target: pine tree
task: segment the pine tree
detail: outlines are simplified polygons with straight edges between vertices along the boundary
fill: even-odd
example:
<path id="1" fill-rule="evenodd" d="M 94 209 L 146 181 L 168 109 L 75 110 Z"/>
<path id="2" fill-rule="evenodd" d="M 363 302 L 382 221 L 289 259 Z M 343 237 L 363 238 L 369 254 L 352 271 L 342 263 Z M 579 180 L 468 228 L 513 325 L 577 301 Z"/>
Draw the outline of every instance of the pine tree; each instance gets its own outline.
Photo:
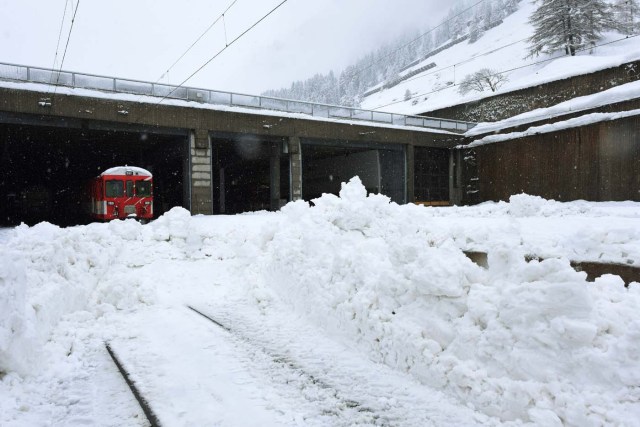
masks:
<path id="1" fill-rule="evenodd" d="M 495 13 L 494 21 L 500 20 L 505 17 L 507 13 L 504 1 L 502 0 L 493 0 L 493 5 L 494 15 Z"/>
<path id="2" fill-rule="evenodd" d="M 550 53 L 564 49 L 566 54 L 574 56 L 577 50 L 581 49 L 590 44 L 592 45 L 600 38 L 603 31 L 616 28 L 616 23 L 609 5 L 603 0 L 537 0 L 540 4 L 531 16 L 529 21 L 534 27 L 534 34 L 529 40 L 530 46 L 529 57 L 541 53 Z"/>
<path id="3" fill-rule="evenodd" d="M 469 43 L 471 44 L 477 41 L 481 35 L 477 19 L 475 17 L 471 22 L 469 28 Z"/>
<path id="4" fill-rule="evenodd" d="M 520 0 L 506 0 L 505 5 L 505 10 L 507 15 L 514 13 L 517 10 L 518 6 L 517 6 Z"/>
<path id="5" fill-rule="evenodd" d="M 483 5 L 482 14 L 484 22 L 484 28 L 488 28 L 492 24 L 494 20 L 494 16 L 493 5 L 491 1 L 485 1 Z"/>
<path id="6" fill-rule="evenodd" d="M 629 35 L 636 33 L 639 26 L 637 21 L 640 17 L 640 5 L 637 0 L 616 0 L 613 5 L 613 8 L 616 20 L 619 25 L 618 29 L 621 33 Z"/>

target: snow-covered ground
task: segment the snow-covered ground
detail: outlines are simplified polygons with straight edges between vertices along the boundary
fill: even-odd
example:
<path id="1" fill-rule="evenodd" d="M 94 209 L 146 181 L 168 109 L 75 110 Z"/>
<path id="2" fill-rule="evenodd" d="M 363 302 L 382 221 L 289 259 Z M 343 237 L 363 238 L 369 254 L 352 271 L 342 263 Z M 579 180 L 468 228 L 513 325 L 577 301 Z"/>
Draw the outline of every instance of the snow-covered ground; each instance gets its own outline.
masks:
<path id="1" fill-rule="evenodd" d="M 625 288 L 619 276 L 606 275 L 591 283 L 570 267 L 569 260 L 603 260 L 640 266 L 640 203 L 560 203 L 524 195 L 514 196 L 509 203 L 488 203 L 473 207 L 432 208 L 393 205 L 383 196 L 366 196 L 364 188 L 355 178 L 337 196 L 325 195 L 311 207 L 305 202 L 289 203 L 281 212 L 195 218 L 179 207 L 146 226 L 131 220 L 63 229 L 45 223 L 0 231 L 0 426 L 53 425 L 146 426 L 143 415 L 103 346 L 109 342 L 164 426 L 367 425 L 409 426 L 444 425 L 640 425 L 640 320 L 640 283 Z M 461 250 L 485 250 L 490 256 L 486 270 L 471 262 Z M 546 260 L 526 262 L 524 255 L 538 255 Z"/>
<path id="2" fill-rule="evenodd" d="M 509 81 L 500 88 L 498 93 L 504 93 L 580 74 L 584 74 L 615 66 L 640 59 L 640 39 L 636 37 L 625 39 L 625 35 L 617 33 L 607 33 L 598 44 L 602 45 L 590 51 L 583 51 L 572 57 L 557 53 L 552 56 L 544 55 L 527 59 L 528 47 L 527 40 L 534 30 L 527 20 L 538 5 L 532 1 L 521 1 L 517 11 L 504 19 L 502 24 L 489 30 L 473 44 L 464 41 L 435 55 L 416 65 L 416 69 L 434 61 L 436 67 L 410 78 L 394 87 L 366 97 L 361 104 L 363 108 L 407 114 L 419 114 L 430 111 L 480 99 L 491 95 L 490 91 L 480 92 L 471 92 L 465 95 L 460 95 L 458 84 L 468 75 L 485 68 L 504 73 Z M 407 90 L 412 94 L 412 99 L 405 101 L 404 97 Z"/>

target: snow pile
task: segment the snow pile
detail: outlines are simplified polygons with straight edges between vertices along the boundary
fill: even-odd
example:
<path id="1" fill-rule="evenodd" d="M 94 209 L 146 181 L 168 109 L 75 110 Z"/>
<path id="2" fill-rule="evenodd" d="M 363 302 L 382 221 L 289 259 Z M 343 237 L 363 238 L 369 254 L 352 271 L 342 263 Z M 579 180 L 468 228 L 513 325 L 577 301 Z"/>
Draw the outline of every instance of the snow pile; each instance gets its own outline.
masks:
<path id="1" fill-rule="evenodd" d="M 44 349 L 53 329 L 65 316 L 75 312 L 87 310 L 97 317 L 109 312 L 134 308 L 139 304 L 151 303 L 155 299 L 152 289 L 137 276 L 134 269 L 157 259 L 172 259 L 184 257 L 190 213 L 182 208 L 175 208 L 148 227 L 144 227 L 134 220 L 130 220 L 63 229 L 48 223 L 42 223 L 30 228 L 24 225 L 17 228 L 13 236 L 0 250 L 0 372 L 16 372 L 23 375 L 38 373 L 46 362 Z"/>
<path id="2" fill-rule="evenodd" d="M 510 196 L 507 206 L 507 213 L 514 217 L 522 217 L 545 216 L 545 217 L 584 214 L 591 212 L 588 204 L 580 201 L 567 204 L 545 199 L 539 196 L 534 196 L 523 193 Z"/>
<path id="3" fill-rule="evenodd" d="M 0 383 L 9 396 L 23 384 L 24 402 L 41 372 L 65 365 L 71 371 L 82 371 L 90 345 L 100 354 L 105 336 L 129 340 L 144 323 L 145 312 L 161 316 L 184 316 L 185 304 L 210 304 L 241 313 L 244 303 L 266 320 L 292 312 L 315 327 L 316 334 L 301 339 L 312 349 L 315 339 L 336 339 L 374 361 L 383 363 L 455 398 L 484 417 L 496 417 L 504 421 L 530 421 L 539 425 L 585 425 L 626 424 L 640 417 L 639 319 L 640 283 L 625 288 L 619 276 L 604 275 L 592 284 L 570 267 L 569 259 L 603 258 L 640 265 L 639 204 L 561 203 L 526 195 L 514 195 L 508 203 L 490 203 L 468 208 L 426 208 L 414 205 L 398 206 L 382 195 L 369 195 L 356 177 L 337 196 L 327 195 L 315 200 L 313 208 L 301 201 L 288 204 L 281 212 L 225 217 L 194 217 L 179 207 L 146 226 L 130 220 L 63 229 L 44 223 L 31 228 L 22 226 L 4 237 L 0 251 L 0 374 L 9 372 Z M 469 260 L 461 249 L 485 249 L 489 255 L 489 269 L 483 269 Z M 525 254 L 557 258 L 525 262 Z M 86 352 L 68 350 L 86 345 Z M 290 348 L 278 347 L 286 355 Z"/>
<path id="4" fill-rule="evenodd" d="M 383 196 L 368 196 L 357 178 L 344 186 L 339 197 L 323 195 L 312 208 L 301 202 L 289 204 L 283 210 L 288 225 L 278 230 L 266 247 L 267 251 L 259 269 L 266 272 L 265 283 L 256 286 L 263 292 L 275 291 L 275 296 L 320 327 L 361 348 L 371 358 L 412 374 L 421 381 L 449 392 L 483 413 L 506 421 L 520 419 L 546 425 L 597 425 L 623 423 L 640 416 L 638 354 L 636 342 L 640 336 L 640 323 L 636 315 L 640 302 L 640 286 L 634 285 L 626 290 L 617 276 L 604 276 L 595 283 L 586 283 L 584 273 L 576 273 L 565 259 L 526 262 L 522 248 L 512 242 L 493 242 L 488 270 L 481 269 L 464 256 L 453 238 L 430 224 L 431 211 L 416 206 L 396 206 Z M 510 209 L 513 216 L 538 215 L 548 203 L 528 196 L 516 196 Z"/>

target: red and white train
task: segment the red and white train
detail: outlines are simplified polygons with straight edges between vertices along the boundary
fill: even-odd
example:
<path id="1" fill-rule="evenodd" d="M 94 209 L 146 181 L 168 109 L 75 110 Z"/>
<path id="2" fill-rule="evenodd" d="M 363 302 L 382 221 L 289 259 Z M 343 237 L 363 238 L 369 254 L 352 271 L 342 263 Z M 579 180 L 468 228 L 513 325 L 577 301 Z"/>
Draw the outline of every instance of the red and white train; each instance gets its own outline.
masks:
<path id="1" fill-rule="evenodd" d="M 92 180 L 90 184 L 90 214 L 92 218 L 101 221 L 108 221 L 116 219 L 133 218 L 146 222 L 153 219 L 153 190 L 152 173 L 142 168 L 130 166 L 118 166 L 106 170 Z"/>

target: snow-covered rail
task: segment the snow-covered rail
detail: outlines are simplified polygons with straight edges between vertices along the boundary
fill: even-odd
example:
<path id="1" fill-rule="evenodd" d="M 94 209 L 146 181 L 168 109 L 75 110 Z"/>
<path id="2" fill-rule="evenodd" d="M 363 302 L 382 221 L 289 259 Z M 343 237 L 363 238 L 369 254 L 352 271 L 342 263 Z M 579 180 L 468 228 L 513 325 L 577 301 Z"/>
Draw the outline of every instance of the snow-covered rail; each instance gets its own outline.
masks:
<path id="1" fill-rule="evenodd" d="M 476 123 L 428 117 L 408 115 L 326 104 L 221 91 L 112 77 L 36 67 L 0 62 L 0 80 L 28 82 L 103 91 L 183 100 L 209 104 L 252 108 L 302 114 L 323 118 L 345 120 L 356 120 L 402 126 L 409 126 L 438 129 L 455 132 L 465 132 L 474 127 Z"/>
<path id="2" fill-rule="evenodd" d="M 118 370 L 130 389 L 141 408 L 151 427 L 162 427 L 158 419 L 147 400 L 142 395 L 126 369 L 111 347 L 109 343 L 105 343 L 105 347 L 109 355 L 118 369 Z"/>
<path id="3" fill-rule="evenodd" d="M 191 310 L 210 322 L 232 335 L 234 339 L 253 347 L 257 347 L 259 352 L 264 354 L 273 364 L 275 368 L 287 377 L 285 382 L 290 386 L 300 389 L 304 398 L 314 405 L 320 404 L 323 408 L 322 413 L 324 418 L 332 425 L 342 425 L 348 420 L 348 425 L 388 425 L 388 418 L 375 413 L 372 409 L 365 406 L 357 400 L 345 397 L 340 391 L 321 379 L 306 371 L 290 358 L 283 354 L 275 354 L 268 349 L 245 337 L 237 330 L 235 330 L 208 314 L 191 306 L 186 306 Z"/>

